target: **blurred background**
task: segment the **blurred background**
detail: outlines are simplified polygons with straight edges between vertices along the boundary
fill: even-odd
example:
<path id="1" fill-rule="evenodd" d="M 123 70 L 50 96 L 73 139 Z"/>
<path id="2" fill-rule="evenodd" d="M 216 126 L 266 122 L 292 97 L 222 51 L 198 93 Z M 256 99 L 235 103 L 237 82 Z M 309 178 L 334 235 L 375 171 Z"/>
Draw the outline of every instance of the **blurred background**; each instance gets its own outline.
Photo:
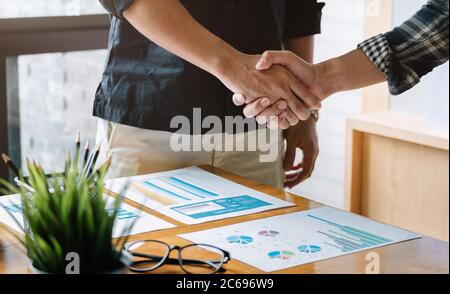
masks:
<path id="1" fill-rule="evenodd" d="M 51 47 L 47 53 L 41 47 L 38 54 L 22 54 L 21 51 L 4 53 L 5 57 L 7 109 L 8 148 L 15 160 L 23 163 L 25 154 L 41 162 L 50 169 L 59 170 L 63 152 L 72 146 L 75 134 L 80 130 L 84 138 L 96 138 L 96 121 L 91 115 L 93 98 L 100 79 L 107 52 L 99 45 L 80 44 L 80 38 L 77 44 L 65 43 L 64 52 L 55 52 Z M 448 115 L 449 69 L 448 63 L 431 73 L 416 89 L 398 97 L 389 97 L 385 85 L 364 90 L 339 94 L 325 103 L 319 124 L 321 151 L 313 178 L 292 190 L 295 193 L 338 208 L 349 208 L 354 201 L 350 199 L 355 192 L 353 188 L 357 185 L 361 186 L 354 177 L 354 144 L 348 118 L 360 117 L 365 122 L 365 115 L 373 113 L 388 113 L 390 118 L 397 118 L 391 113 L 404 114 L 403 118 L 411 119 L 425 129 L 429 136 L 432 132 L 440 140 L 447 140 L 447 161 L 448 157 Z M 407 19 L 424 4 L 427 0 L 325 0 L 326 4 L 323 13 L 323 33 L 317 37 L 315 58 L 317 62 L 346 53 L 367 37 L 389 29 Z M 23 26 L 19 21 L 39 17 L 42 21 L 35 22 L 51 29 L 53 23 L 58 26 L 56 30 L 73 32 L 65 20 L 73 16 L 92 16 L 85 25 L 74 23 L 76 29 L 106 34 L 108 18 L 97 0 L 0 0 L 0 27 L 0 34 L 12 34 L 16 28 L 25 36 L 35 30 L 34 25 Z M 10 19 L 19 20 L 11 25 L 4 22 Z M 46 21 L 52 17 L 58 17 L 58 21 Z M 448 193 L 448 182 L 442 189 Z M 84 51 L 77 51 L 82 46 Z"/>

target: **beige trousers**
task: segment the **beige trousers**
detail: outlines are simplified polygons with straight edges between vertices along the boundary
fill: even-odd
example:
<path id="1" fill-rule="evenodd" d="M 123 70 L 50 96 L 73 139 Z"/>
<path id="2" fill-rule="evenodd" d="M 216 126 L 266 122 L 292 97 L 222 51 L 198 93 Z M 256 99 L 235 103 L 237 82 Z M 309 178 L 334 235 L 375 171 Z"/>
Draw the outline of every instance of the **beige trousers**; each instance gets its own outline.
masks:
<path id="1" fill-rule="evenodd" d="M 219 134 L 221 139 L 213 140 L 213 135 L 193 136 L 184 135 L 175 139 L 173 133 L 136 128 L 99 119 L 97 134 L 97 144 L 101 145 L 99 164 L 111 156 L 112 164 L 108 174 L 108 178 L 117 178 L 171 170 L 191 166 L 208 164 L 258 182 L 279 188 L 283 188 L 284 174 L 283 168 L 284 148 L 284 139 L 281 130 L 266 130 L 254 131 L 239 135 Z M 208 148 L 193 149 L 179 151 L 179 147 L 176 143 L 181 141 L 208 142 Z M 268 138 L 263 145 L 257 143 L 260 137 Z M 240 145 L 240 149 L 235 148 Z"/>

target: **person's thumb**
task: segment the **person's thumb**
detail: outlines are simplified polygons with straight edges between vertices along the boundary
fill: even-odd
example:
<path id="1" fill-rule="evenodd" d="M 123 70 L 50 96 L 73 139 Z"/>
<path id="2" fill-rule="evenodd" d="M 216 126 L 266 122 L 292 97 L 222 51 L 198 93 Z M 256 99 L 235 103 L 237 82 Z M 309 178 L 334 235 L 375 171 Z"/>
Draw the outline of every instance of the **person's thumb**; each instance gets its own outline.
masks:
<path id="1" fill-rule="evenodd" d="M 268 51 L 263 54 L 260 59 L 256 65 L 256 69 L 261 71 L 269 69 L 273 64 L 273 53 Z"/>
<path id="2" fill-rule="evenodd" d="M 294 145 L 290 145 L 288 141 L 285 157 L 284 160 L 283 167 L 285 171 L 289 171 L 293 169 L 294 164 L 296 156 L 296 148 Z"/>

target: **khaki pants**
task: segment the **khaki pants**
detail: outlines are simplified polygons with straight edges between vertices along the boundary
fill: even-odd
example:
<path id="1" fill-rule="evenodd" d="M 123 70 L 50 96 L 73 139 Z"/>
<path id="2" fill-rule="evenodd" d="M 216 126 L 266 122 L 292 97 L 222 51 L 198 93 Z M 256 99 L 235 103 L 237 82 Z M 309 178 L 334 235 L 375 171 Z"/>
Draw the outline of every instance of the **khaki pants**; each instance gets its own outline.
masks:
<path id="1" fill-rule="evenodd" d="M 279 188 L 283 188 L 284 174 L 283 168 L 284 146 L 284 139 L 281 130 L 272 130 L 254 131 L 238 135 L 221 134 L 222 142 L 215 143 L 213 150 L 204 151 L 174 151 L 173 145 L 174 133 L 142 129 L 119 124 L 100 119 L 98 124 L 97 137 L 97 144 L 101 144 L 101 152 L 99 164 L 111 156 L 112 165 L 108 173 L 108 178 L 115 178 L 139 175 L 170 170 L 198 165 L 208 164 L 258 182 Z M 258 144 L 250 148 L 248 142 L 257 142 L 260 132 L 264 132 L 267 137 L 276 138 L 268 141 L 263 151 Z M 207 136 L 211 139 L 212 135 L 203 136 L 183 136 L 183 139 L 191 140 L 199 142 Z M 271 162 L 261 162 L 261 155 L 268 154 L 267 147 L 271 150 Z M 241 149 L 232 148 L 234 143 L 237 146 L 244 146 L 244 151 L 236 151 Z"/>

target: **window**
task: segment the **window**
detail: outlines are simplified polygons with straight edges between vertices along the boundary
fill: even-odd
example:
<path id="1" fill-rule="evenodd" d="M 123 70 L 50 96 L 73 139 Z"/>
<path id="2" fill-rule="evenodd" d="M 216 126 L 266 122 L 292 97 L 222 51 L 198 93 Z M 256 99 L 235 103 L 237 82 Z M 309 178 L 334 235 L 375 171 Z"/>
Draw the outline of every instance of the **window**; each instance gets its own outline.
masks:
<path id="1" fill-rule="evenodd" d="M 91 115 L 94 94 L 100 80 L 106 56 L 107 39 L 109 28 L 109 18 L 97 0 L 0 0 L 0 45 L 0 73 L 0 152 L 7 152 L 20 165 L 25 157 L 34 158 L 50 171 L 61 170 L 61 161 L 65 156 L 65 151 L 73 147 L 74 137 L 78 131 L 82 132 L 85 139 L 90 138 L 95 139 L 96 121 Z M 0 164 L 0 177 L 7 177 L 7 170 Z"/>
<path id="2" fill-rule="evenodd" d="M 14 123 L 10 124 L 10 136 L 17 136 L 11 142 L 20 140 L 20 144 L 16 144 L 15 154 L 21 154 L 22 166 L 26 157 L 35 159 L 48 169 L 52 171 L 60 171 L 63 167 L 60 163 L 64 161 L 66 151 L 73 148 L 76 133 L 81 131 L 83 139 L 95 139 L 96 131 L 96 120 L 92 115 L 92 106 L 95 92 L 101 77 L 106 54 L 104 50 L 43 54 L 19 56 L 17 60 L 17 71 L 18 77 L 16 86 L 17 92 L 12 94 L 17 97 L 11 101 L 16 100 L 16 107 L 9 107 L 9 116 L 11 121 L 20 122 L 20 128 L 14 128 Z"/>
<path id="3" fill-rule="evenodd" d="M 69 16 L 91 14 L 96 14 L 105 13 L 104 9 L 100 5 L 99 1 L 95 0 L 0 0 L 0 18 L 14 18 L 31 17 L 54 16 Z"/>

